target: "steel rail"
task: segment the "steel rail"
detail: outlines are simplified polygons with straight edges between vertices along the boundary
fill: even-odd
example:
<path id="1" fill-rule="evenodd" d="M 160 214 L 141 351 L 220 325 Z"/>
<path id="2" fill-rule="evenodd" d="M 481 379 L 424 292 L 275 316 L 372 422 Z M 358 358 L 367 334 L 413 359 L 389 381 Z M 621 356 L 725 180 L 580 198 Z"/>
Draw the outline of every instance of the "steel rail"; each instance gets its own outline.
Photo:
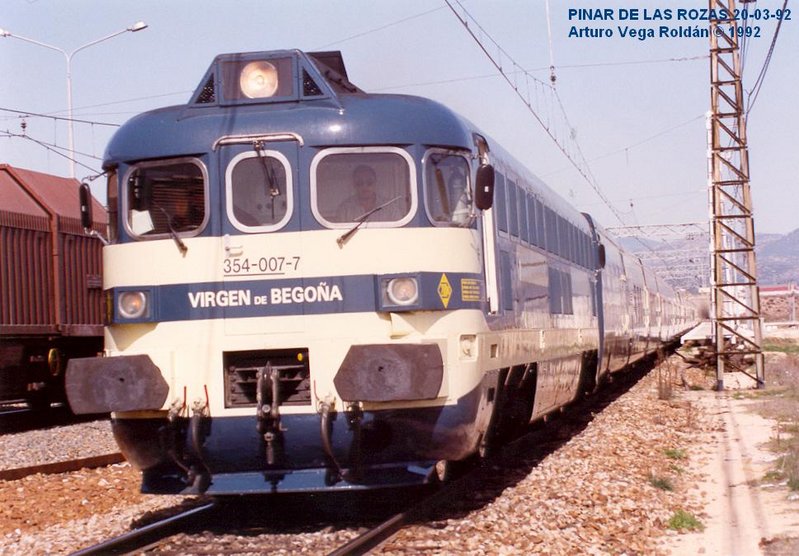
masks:
<path id="1" fill-rule="evenodd" d="M 26 407 L 24 408 L 17 408 L 15 407 L 11 408 L 7 408 L 3 406 L 0 406 L 0 417 L 30 413 L 32 413 L 32 410 Z"/>
<path id="2" fill-rule="evenodd" d="M 186 523 L 204 516 L 211 510 L 217 507 L 217 503 L 213 501 L 204 505 L 189 510 L 168 518 L 152 523 L 116 537 L 73 553 L 72 556 L 103 556 L 113 554 L 128 554 L 143 548 L 186 528 Z"/>
<path id="3" fill-rule="evenodd" d="M 348 542 L 344 545 L 329 553 L 328 556 L 341 556 L 362 555 L 390 538 L 399 531 L 410 521 L 412 517 L 419 514 L 420 510 L 415 507 L 397 514 L 363 534 L 356 537 Z"/>
<path id="4" fill-rule="evenodd" d="M 0 470 L 0 480 L 17 480 L 35 474 L 56 474 L 76 471 L 85 468 L 94 468 L 107 466 L 125 461 L 124 457 L 120 452 L 113 453 L 43 464 L 33 466 Z"/>

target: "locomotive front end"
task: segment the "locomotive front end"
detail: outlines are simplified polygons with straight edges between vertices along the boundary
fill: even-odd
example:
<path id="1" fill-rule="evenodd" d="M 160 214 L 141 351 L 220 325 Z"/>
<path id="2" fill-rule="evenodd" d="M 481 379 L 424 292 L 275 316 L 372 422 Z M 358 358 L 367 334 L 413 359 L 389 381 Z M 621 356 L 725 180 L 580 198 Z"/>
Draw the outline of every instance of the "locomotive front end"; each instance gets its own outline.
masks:
<path id="1" fill-rule="evenodd" d="M 229 494 L 403 485 L 430 481 L 437 461 L 462 459 L 475 451 L 488 425 L 489 405 L 479 357 L 486 328 L 485 276 L 476 182 L 479 173 L 492 188 L 472 132 L 446 109 L 423 99 L 366 95 L 349 82 L 338 53 L 276 52 L 218 56 L 187 106 L 163 109 L 136 117 L 119 131 L 106 152 L 112 237 L 103 261 L 107 314 L 105 358 L 71 360 L 66 381 L 71 405 L 77 413 L 112 412 L 113 431 L 126 458 L 143 471 L 144 492 Z"/>

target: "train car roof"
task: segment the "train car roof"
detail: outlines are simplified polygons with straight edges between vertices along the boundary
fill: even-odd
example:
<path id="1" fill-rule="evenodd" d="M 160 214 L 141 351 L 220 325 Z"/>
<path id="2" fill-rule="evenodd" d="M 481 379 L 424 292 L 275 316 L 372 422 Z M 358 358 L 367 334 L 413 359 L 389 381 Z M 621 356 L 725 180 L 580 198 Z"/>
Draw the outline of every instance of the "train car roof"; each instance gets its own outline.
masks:
<path id="1" fill-rule="evenodd" d="M 80 207 L 76 201 L 79 182 L 73 178 L 66 178 L 0 163 L 0 209 L 6 212 L 34 216 L 47 216 L 54 215 L 58 217 L 80 219 Z M 97 200 L 93 198 L 93 212 L 98 223 L 107 224 L 107 216 L 104 208 Z"/>
<path id="2" fill-rule="evenodd" d="M 48 213 L 40 206 L 26 190 L 21 187 L 19 181 L 13 177 L 9 166 L 4 165 L 0 165 L 0 206 L 2 211 L 17 214 L 21 214 L 40 217 L 47 217 Z"/>
<path id="3" fill-rule="evenodd" d="M 586 232 L 590 230 L 590 225 L 583 214 L 575 208 L 561 195 L 532 172 L 499 144 L 491 140 L 490 136 L 485 136 L 488 140 L 492 155 L 492 160 L 500 161 L 496 168 L 503 172 L 509 171 L 510 175 L 525 182 L 531 186 L 531 191 L 535 194 L 550 208 L 579 228 Z M 475 128 L 478 133 L 483 133 Z"/>

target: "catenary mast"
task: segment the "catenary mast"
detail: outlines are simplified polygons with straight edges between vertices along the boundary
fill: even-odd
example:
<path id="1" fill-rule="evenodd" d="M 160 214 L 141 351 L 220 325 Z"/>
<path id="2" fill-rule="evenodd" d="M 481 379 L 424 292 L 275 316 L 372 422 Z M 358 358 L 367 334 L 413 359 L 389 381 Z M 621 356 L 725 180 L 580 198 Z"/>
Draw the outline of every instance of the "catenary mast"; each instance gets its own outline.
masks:
<path id="1" fill-rule="evenodd" d="M 742 24 L 740 19 L 735 20 L 735 0 L 709 0 L 710 16 L 710 48 L 711 110 L 708 121 L 710 230 L 711 238 L 711 315 L 716 347 L 717 371 L 717 390 L 723 390 L 725 372 L 742 372 L 754 379 L 758 388 L 764 387 L 764 360 L 762 350 L 761 316 L 755 257 L 755 236 L 749 178 L 748 150 L 741 70 L 741 57 L 737 30 Z"/>

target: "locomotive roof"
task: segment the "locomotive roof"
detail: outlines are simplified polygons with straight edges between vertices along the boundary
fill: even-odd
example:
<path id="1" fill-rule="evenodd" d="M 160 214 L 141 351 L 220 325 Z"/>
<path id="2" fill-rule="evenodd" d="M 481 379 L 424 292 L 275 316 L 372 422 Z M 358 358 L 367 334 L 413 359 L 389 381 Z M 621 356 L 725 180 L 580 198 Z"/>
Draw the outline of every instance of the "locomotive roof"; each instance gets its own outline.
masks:
<path id="1" fill-rule="evenodd" d="M 108 144 L 105 155 L 105 167 L 112 166 L 116 163 L 166 157 L 210 153 L 221 137 L 277 134 L 291 132 L 300 136 L 305 146 L 403 145 L 420 144 L 470 149 L 474 147 L 473 132 L 481 132 L 467 120 L 440 103 L 426 98 L 408 95 L 366 93 L 351 83 L 339 52 L 304 53 L 298 50 L 224 54 L 216 57 L 204 75 L 188 103 L 149 111 L 134 117 L 122 126 Z M 239 76 L 231 77 L 227 67 L 232 66 L 239 71 L 255 63 L 275 67 L 286 66 L 292 88 L 287 92 L 275 87 L 274 95 L 254 98 L 229 92 Z M 494 142 L 489 140 L 490 148 L 503 169 L 529 183 L 550 206 L 580 228 L 588 225 L 579 212 Z"/>
<path id="2" fill-rule="evenodd" d="M 434 101 L 416 96 L 365 93 L 349 82 L 343 64 L 335 53 L 307 54 L 293 50 L 217 56 L 188 104 L 149 111 L 132 118 L 118 130 L 106 149 L 106 164 L 125 161 L 211 151 L 215 142 L 222 136 L 293 132 L 299 135 L 305 145 L 334 146 L 338 145 L 401 144 L 423 143 L 471 149 L 473 141 L 468 124 L 451 110 Z M 240 65 L 260 59 L 273 61 L 288 59 L 293 64 L 295 87 L 291 94 L 262 98 L 229 98 L 224 95 L 231 79 L 225 80 L 224 64 L 235 63 Z M 317 86 L 308 95 L 308 79 Z M 333 70 L 327 63 L 339 67 Z"/>

